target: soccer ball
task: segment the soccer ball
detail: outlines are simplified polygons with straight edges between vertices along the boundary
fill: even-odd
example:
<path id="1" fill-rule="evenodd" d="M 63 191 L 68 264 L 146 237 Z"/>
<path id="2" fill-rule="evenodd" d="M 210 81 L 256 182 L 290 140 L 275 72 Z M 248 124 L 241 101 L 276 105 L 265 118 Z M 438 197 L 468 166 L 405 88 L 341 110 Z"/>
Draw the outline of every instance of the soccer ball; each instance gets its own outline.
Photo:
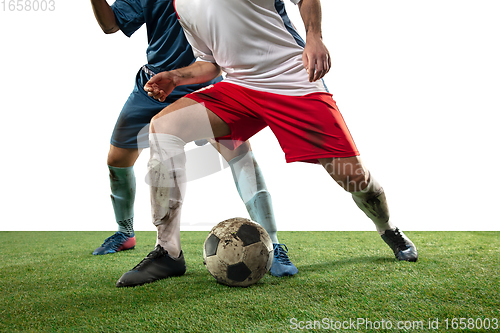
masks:
<path id="1" fill-rule="evenodd" d="M 220 283 L 230 286 L 238 286 L 245 287 L 257 282 L 264 276 L 271 266 L 273 258 L 273 249 L 272 242 L 268 234 L 264 228 L 258 224 L 248 219 L 242 218 L 233 218 L 221 222 L 212 229 L 204 242 L 203 251 L 204 263 L 212 276 Z"/>

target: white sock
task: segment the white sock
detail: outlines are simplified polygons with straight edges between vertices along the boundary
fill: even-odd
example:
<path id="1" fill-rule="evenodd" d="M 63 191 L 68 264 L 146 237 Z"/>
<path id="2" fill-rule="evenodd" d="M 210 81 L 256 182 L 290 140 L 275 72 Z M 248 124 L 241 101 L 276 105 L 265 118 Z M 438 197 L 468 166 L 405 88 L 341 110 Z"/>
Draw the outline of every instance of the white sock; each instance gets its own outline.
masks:
<path id="1" fill-rule="evenodd" d="M 162 246 L 173 257 L 178 257 L 181 251 L 180 234 L 180 221 L 182 204 L 185 191 L 186 179 L 185 166 L 186 160 L 184 150 L 185 142 L 181 139 L 173 135 L 158 133 L 150 133 L 150 142 L 151 156 L 148 165 L 148 174 L 146 181 L 151 187 L 151 199 L 153 224 L 157 227 L 157 240 L 156 245 Z"/>
<path id="2" fill-rule="evenodd" d="M 352 192 L 352 197 L 357 205 L 374 223 L 379 234 L 383 235 L 386 230 L 393 229 L 396 227 L 390 222 L 390 216 L 384 190 L 376 180 L 370 175 L 369 183 L 366 188 L 361 191 L 356 192 Z"/>

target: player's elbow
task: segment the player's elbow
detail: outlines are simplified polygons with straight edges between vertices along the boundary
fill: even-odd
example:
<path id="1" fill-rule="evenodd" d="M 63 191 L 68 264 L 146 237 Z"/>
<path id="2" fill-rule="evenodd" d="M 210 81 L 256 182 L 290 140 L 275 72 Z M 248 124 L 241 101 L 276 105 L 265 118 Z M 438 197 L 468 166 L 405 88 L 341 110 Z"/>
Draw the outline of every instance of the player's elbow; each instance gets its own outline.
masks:
<path id="1" fill-rule="evenodd" d="M 102 29 L 105 34 L 112 34 L 120 30 L 118 26 L 116 25 L 112 26 L 101 26 Z"/>
<path id="2" fill-rule="evenodd" d="M 98 23 L 100 27 L 105 34 L 111 34 L 116 32 L 120 30 L 120 28 L 114 18 L 110 19 L 106 19 L 98 20 Z"/>

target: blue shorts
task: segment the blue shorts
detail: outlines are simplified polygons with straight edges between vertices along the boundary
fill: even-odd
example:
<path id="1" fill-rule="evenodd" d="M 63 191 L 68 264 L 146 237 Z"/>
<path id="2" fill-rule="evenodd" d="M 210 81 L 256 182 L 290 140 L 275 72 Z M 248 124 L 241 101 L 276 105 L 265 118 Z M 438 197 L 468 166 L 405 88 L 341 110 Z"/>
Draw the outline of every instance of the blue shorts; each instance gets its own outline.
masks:
<path id="1" fill-rule="evenodd" d="M 160 102 L 147 95 L 143 88 L 144 86 L 154 73 L 150 71 L 144 66 L 136 75 L 135 87 L 124 105 L 115 125 L 111 138 L 110 143 L 114 146 L 121 148 L 149 148 L 149 124 L 152 118 L 166 107 L 178 99 L 205 86 L 212 84 L 221 80 L 223 78 L 218 78 L 203 84 L 197 85 L 181 86 L 176 88 L 165 102 Z M 156 74 L 161 71 L 155 69 Z"/>
<path id="2" fill-rule="evenodd" d="M 137 73 L 135 87 L 124 105 L 115 125 L 111 139 L 111 145 L 121 148 L 145 148 L 149 147 L 149 124 L 152 118 L 171 103 L 165 102 L 160 102 L 148 96 L 143 87 L 146 82 L 152 77 L 142 69 Z"/>

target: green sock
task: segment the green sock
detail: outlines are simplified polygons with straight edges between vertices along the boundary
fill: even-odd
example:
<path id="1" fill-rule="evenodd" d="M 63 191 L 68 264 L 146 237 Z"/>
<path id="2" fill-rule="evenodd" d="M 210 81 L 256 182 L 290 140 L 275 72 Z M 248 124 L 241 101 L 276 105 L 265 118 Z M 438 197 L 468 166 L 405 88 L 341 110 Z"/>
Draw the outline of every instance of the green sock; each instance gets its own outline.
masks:
<path id="1" fill-rule="evenodd" d="M 134 211 L 134 205 L 136 189 L 136 182 L 133 167 L 126 167 L 124 168 L 108 166 L 110 174 L 111 198 L 114 210 L 116 221 L 118 225 L 118 231 L 122 232 L 130 236 L 134 235 L 133 223 Z"/>

